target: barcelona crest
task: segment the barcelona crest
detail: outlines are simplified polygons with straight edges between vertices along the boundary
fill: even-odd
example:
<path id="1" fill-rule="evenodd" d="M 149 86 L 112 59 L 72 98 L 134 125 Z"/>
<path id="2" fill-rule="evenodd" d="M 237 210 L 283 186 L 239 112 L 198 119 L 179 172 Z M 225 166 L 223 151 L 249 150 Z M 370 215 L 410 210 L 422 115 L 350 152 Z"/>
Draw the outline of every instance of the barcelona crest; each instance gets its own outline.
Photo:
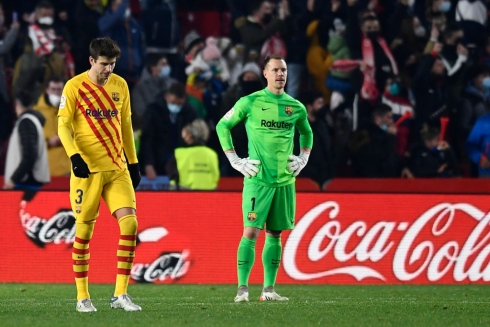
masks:
<path id="1" fill-rule="evenodd" d="M 119 101 L 120 99 L 119 93 L 116 92 L 112 92 L 112 99 L 115 101 Z"/>
<path id="2" fill-rule="evenodd" d="M 290 106 L 286 106 L 285 108 L 285 112 L 288 116 L 292 115 L 293 111 L 293 108 Z"/>
<path id="3" fill-rule="evenodd" d="M 258 215 L 254 212 L 249 212 L 247 218 L 248 220 L 252 222 L 252 221 L 256 220 L 257 216 Z"/>
<path id="4" fill-rule="evenodd" d="M 76 213 L 79 214 L 80 214 L 82 210 L 81 207 L 82 206 L 76 206 L 75 209 Z"/>

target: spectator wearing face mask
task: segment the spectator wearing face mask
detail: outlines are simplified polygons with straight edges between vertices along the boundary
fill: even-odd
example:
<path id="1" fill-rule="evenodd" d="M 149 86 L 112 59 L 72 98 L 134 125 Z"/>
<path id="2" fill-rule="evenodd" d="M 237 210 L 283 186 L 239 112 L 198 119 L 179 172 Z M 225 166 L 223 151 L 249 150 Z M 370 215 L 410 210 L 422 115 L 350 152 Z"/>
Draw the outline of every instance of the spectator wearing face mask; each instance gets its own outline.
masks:
<path id="1" fill-rule="evenodd" d="M 26 42 L 23 54 L 17 59 L 13 74 L 12 84 L 13 94 L 16 94 L 22 90 L 30 90 L 35 98 L 39 97 L 44 91 L 49 80 L 54 77 L 59 77 L 63 79 L 67 79 L 71 64 L 64 59 L 71 58 L 71 53 L 67 58 L 66 54 L 61 54 L 60 40 L 68 41 L 69 36 L 65 33 L 61 32 L 54 23 L 55 8 L 51 2 L 43 0 L 36 5 L 35 11 L 31 17 L 32 20 L 28 28 L 28 32 L 29 42 Z M 66 47 L 64 51 L 70 51 Z"/>
<path id="2" fill-rule="evenodd" d="M 143 71 L 139 81 L 134 87 L 131 93 L 131 103 L 133 127 L 134 131 L 142 129 L 143 117 L 149 104 L 154 101 L 159 94 L 168 90 L 168 89 L 172 83 L 177 81 L 170 77 L 171 68 L 165 55 L 152 53 L 148 55 L 146 62 L 146 66 Z"/>
<path id="3" fill-rule="evenodd" d="M 143 118 L 143 125 L 138 158 L 144 174 L 149 180 L 154 180 L 157 176 L 166 174 L 165 167 L 168 161 L 174 153 L 175 148 L 184 144 L 181 133 L 184 126 L 188 124 L 198 117 L 194 108 L 187 103 L 187 95 L 183 84 L 177 82 L 170 85 L 169 89 L 157 96 L 157 99 L 148 106 Z"/>
<path id="4" fill-rule="evenodd" d="M 64 149 L 58 136 L 58 111 L 64 84 L 63 80 L 56 78 L 49 79 L 49 81 L 44 93 L 40 96 L 34 109 L 40 112 L 45 117 L 45 123 L 43 127 L 44 135 L 46 141 L 49 167 L 51 177 L 52 176 L 65 176 L 70 174 L 71 162 Z"/>
<path id="5" fill-rule="evenodd" d="M 429 128 L 421 132 L 421 141 L 415 143 L 407 155 L 405 167 L 402 172 L 402 177 L 415 178 L 454 177 L 459 176 L 458 163 L 455 154 L 448 143 L 444 140 L 440 140 L 439 130 L 434 128 Z"/>

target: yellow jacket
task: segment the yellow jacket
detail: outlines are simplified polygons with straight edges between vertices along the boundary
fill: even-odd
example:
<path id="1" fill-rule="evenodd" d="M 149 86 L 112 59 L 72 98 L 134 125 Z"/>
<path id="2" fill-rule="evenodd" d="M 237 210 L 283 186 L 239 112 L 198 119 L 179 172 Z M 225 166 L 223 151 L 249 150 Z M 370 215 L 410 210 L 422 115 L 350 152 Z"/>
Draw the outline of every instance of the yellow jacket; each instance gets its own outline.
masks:
<path id="1" fill-rule="evenodd" d="M 47 119 L 43 128 L 48 150 L 48 158 L 50 173 L 51 176 L 62 176 L 69 175 L 71 170 L 71 163 L 62 145 L 54 147 L 49 147 L 48 140 L 53 136 L 58 135 L 58 108 L 52 106 L 45 101 L 45 92 L 39 98 L 37 103 L 34 108 L 40 112 L 43 116 Z"/>
<path id="2" fill-rule="evenodd" d="M 326 45 L 321 45 L 319 41 L 317 32 L 319 21 L 315 20 L 308 25 L 306 33 L 310 41 L 310 44 L 306 56 L 306 65 L 309 73 L 312 79 L 315 90 L 322 93 L 326 104 L 330 102 L 331 91 L 326 88 L 325 84 L 327 76 L 332 65 L 332 56 L 326 49 Z"/>

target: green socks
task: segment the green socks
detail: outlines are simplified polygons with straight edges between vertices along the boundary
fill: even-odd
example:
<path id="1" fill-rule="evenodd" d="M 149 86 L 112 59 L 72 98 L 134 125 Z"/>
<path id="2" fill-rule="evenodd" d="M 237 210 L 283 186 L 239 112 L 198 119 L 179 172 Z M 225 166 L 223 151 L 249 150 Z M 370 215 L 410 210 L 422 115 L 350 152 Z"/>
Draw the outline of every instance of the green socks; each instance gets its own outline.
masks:
<path id="1" fill-rule="evenodd" d="M 262 258 L 264 269 L 264 287 L 274 287 L 281 259 L 282 250 L 281 237 L 276 237 L 266 236 L 265 244 L 263 249 Z M 256 241 L 242 236 L 238 249 L 237 258 L 238 286 L 248 286 L 249 277 L 255 260 L 255 247 Z"/>
<path id="2" fill-rule="evenodd" d="M 255 259 L 255 247 L 256 241 L 242 236 L 238 249 L 237 254 L 237 264 L 238 282 L 238 286 L 248 286 L 248 282 L 252 267 L 253 267 Z"/>
<path id="3" fill-rule="evenodd" d="M 278 271 L 280 265 L 282 250 L 281 238 L 279 237 L 266 236 L 266 238 L 262 254 L 262 258 L 264 269 L 264 288 L 271 286 L 273 287 L 275 284 Z"/>

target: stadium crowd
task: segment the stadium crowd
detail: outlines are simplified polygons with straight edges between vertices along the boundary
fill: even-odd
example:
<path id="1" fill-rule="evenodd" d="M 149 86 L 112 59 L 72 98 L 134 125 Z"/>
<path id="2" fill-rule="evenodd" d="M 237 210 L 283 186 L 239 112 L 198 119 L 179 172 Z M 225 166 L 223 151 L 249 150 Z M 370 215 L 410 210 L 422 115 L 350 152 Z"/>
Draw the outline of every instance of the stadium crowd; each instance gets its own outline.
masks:
<path id="1" fill-rule="evenodd" d="M 231 168 L 220 147 L 215 130 L 216 123 L 239 98 L 266 87 L 261 69 L 264 58 L 273 53 L 284 56 L 288 65 L 287 93 L 305 104 L 315 140 L 309 163 L 299 176 L 313 179 L 321 187 L 336 177 L 425 177 L 484 177 L 490 175 L 490 30 L 487 22 L 490 0 L 218 0 L 213 1 L 141 0 L 25 0 L 4 2 L 0 10 L 0 175 L 4 174 L 8 144 L 16 119 L 16 102 L 41 114 L 51 176 L 64 176 L 70 174 L 70 163 L 57 135 L 57 112 L 64 83 L 73 76 L 89 69 L 89 42 L 96 37 L 109 36 L 117 42 L 122 52 L 113 71 L 126 80 L 130 89 L 134 132 L 142 174 L 151 179 L 164 175 L 177 175 L 176 149 L 195 145 L 187 139 L 191 134 L 211 151 L 201 152 L 209 155 L 221 176 L 233 176 L 239 173 Z M 243 124 L 235 127 L 232 132 L 236 152 L 241 157 L 247 156 L 247 139 Z M 194 26 L 221 25 L 219 34 L 211 34 Z M 204 17 L 220 17 L 218 21 L 195 22 Z M 24 168 L 26 175 L 33 164 L 32 155 Z M 215 12 L 215 16 L 199 15 L 204 11 Z"/>

